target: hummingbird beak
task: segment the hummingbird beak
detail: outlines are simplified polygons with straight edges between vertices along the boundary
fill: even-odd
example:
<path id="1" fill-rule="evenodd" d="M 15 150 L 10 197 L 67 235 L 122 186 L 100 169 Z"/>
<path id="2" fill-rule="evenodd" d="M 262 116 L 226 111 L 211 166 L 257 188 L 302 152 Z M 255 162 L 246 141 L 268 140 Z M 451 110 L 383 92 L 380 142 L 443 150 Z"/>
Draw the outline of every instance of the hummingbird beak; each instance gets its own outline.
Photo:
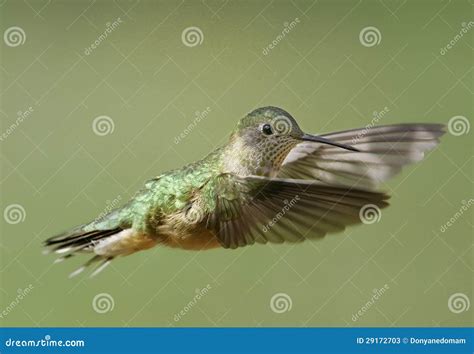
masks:
<path id="1" fill-rule="evenodd" d="M 319 136 L 307 134 L 303 134 L 300 138 L 301 140 L 306 141 L 316 142 L 334 146 L 342 148 L 348 150 L 356 152 L 359 152 L 359 150 L 349 145 L 343 144 L 338 143 L 333 141 Z"/>

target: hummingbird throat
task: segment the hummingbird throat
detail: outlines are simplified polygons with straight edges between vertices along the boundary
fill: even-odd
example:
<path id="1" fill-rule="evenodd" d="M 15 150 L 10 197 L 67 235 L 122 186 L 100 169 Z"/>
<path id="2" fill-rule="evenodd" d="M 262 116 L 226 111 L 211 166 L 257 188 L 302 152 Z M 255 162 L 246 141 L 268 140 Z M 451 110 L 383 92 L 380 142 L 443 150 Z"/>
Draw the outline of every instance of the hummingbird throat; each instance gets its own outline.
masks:
<path id="1" fill-rule="evenodd" d="M 296 144 L 295 142 L 290 140 L 277 142 L 272 139 L 267 139 L 251 144 L 246 143 L 243 139 L 238 138 L 232 141 L 225 149 L 223 156 L 223 163 L 225 171 L 241 175 L 253 175 L 267 177 L 274 177 L 278 172 L 286 156 Z"/>

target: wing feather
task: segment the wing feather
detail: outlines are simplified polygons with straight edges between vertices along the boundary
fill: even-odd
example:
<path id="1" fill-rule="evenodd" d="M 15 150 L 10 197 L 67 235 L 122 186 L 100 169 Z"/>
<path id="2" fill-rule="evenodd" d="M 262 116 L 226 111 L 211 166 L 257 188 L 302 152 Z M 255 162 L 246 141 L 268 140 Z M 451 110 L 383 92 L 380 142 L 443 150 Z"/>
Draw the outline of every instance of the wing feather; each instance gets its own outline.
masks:
<path id="1" fill-rule="evenodd" d="M 417 162 L 424 158 L 425 153 L 435 148 L 439 142 L 439 138 L 445 133 L 443 124 L 399 124 L 350 130 L 327 134 L 322 136 L 338 143 L 351 145 L 359 150 L 358 152 L 349 151 L 333 146 L 310 142 L 302 142 L 292 149 L 284 161 L 281 169 L 277 177 L 303 179 L 313 179 L 331 185 L 354 186 L 369 189 L 375 189 L 379 184 L 388 180 L 400 172 L 403 166 Z"/>
<path id="2" fill-rule="evenodd" d="M 361 222 L 359 215 L 361 208 L 367 204 L 373 204 L 379 208 L 387 206 L 388 196 L 382 193 L 346 187 L 333 187 L 307 180 L 273 179 L 255 176 L 241 177 L 229 174 L 224 177 L 219 177 L 216 182 L 225 184 L 225 188 L 219 187 L 219 191 L 225 189 L 232 193 L 221 193 L 216 196 L 215 210 L 207 216 L 206 227 L 212 230 L 223 247 L 228 248 L 236 248 L 256 243 L 267 243 L 300 242 L 306 239 L 322 237 L 328 233 L 341 232 L 346 226 Z"/>

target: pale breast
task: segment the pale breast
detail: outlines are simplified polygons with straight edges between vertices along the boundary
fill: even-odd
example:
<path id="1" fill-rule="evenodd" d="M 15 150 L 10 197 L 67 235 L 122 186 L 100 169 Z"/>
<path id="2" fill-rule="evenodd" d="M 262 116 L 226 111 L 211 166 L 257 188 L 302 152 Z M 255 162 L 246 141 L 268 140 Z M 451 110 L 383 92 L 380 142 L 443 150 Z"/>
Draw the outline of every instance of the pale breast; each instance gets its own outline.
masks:
<path id="1" fill-rule="evenodd" d="M 162 239 L 161 244 L 170 247 L 174 248 L 178 248 L 186 250 L 206 250 L 221 247 L 221 246 L 214 234 L 208 230 L 202 230 L 198 232 L 194 232 L 190 235 L 185 236 L 181 235 L 168 235 Z"/>

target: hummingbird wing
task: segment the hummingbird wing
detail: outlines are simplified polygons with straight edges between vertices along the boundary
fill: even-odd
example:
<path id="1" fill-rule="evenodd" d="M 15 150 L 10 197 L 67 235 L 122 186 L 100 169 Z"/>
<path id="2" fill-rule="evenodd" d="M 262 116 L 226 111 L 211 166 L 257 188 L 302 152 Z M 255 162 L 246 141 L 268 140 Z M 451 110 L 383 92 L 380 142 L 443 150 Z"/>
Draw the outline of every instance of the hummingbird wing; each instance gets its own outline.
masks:
<path id="1" fill-rule="evenodd" d="M 355 224 L 361 222 L 360 212 L 363 207 L 369 205 L 376 211 L 388 205 L 386 201 L 389 197 L 382 193 L 344 187 L 334 187 L 307 180 L 273 179 L 257 176 L 240 177 L 235 175 L 227 174 L 218 177 L 215 187 L 217 190 L 214 210 L 207 218 L 206 227 L 212 230 L 224 248 L 235 248 L 256 243 L 267 243 L 298 242 L 308 238 L 319 238 L 329 233 L 343 231 L 347 225 Z"/>
<path id="2" fill-rule="evenodd" d="M 334 146 L 310 142 L 301 143 L 291 150 L 284 161 L 277 177 L 286 178 L 313 179 L 332 185 L 356 186 L 361 188 L 374 189 L 380 184 L 400 172 L 403 166 L 422 160 L 425 152 L 430 151 L 439 143 L 439 138 L 445 133 L 443 124 L 398 124 L 342 131 L 323 135 L 321 136 L 335 142 L 350 145 L 356 148 L 359 152 L 348 151 Z"/>

